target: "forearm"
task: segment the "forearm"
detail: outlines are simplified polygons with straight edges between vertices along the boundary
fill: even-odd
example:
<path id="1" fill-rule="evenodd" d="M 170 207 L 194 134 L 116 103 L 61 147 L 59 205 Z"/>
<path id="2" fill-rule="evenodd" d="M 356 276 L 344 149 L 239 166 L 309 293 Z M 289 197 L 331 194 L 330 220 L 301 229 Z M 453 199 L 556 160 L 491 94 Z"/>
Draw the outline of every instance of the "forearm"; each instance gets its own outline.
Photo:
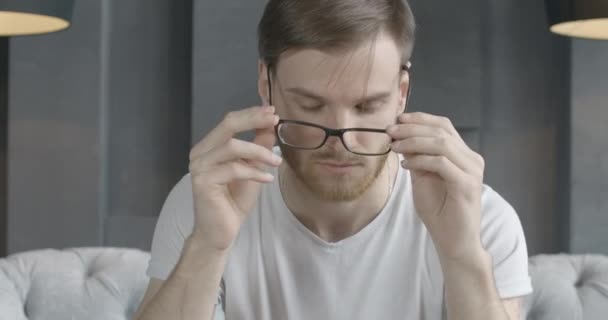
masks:
<path id="1" fill-rule="evenodd" d="M 192 236 L 186 240 L 180 260 L 172 273 L 155 296 L 145 307 L 141 315 L 137 320 L 159 320 L 164 319 L 191 320 L 211 319 L 219 290 L 220 283 L 227 257 L 227 252 L 214 250 L 203 246 L 201 242 Z"/>
<path id="2" fill-rule="evenodd" d="M 448 319 L 453 320 L 462 320 L 460 319 L 472 320 L 479 319 L 508 320 L 509 316 L 504 307 L 496 289 L 493 273 L 492 261 L 491 256 L 481 247 L 477 250 L 471 252 L 470 256 L 457 260 L 445 258 L 440 258 L 445 281 L 446 297 Z"/>

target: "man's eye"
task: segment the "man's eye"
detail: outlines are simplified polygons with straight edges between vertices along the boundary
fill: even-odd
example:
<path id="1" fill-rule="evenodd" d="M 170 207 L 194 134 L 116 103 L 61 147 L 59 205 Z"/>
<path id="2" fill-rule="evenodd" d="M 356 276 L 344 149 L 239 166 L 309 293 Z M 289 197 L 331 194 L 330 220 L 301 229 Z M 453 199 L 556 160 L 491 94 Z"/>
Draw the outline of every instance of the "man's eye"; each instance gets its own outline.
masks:
<path id="1" fill-rule="evenodd" d="M 303 110 L 308 111 L 314 112 L 315 111 L 320 111 L 323 106 L 321 105 L 300 105 L 300 106 Z"/>
<path id="2" fill-rule="evenodd" d="M 357 105 L 356 108 L 358 112 L 365 113 L 370 113 L 376 111 L 378 108 L 378 104 L 376 103 L 374 104 L 369 104 Z"/>

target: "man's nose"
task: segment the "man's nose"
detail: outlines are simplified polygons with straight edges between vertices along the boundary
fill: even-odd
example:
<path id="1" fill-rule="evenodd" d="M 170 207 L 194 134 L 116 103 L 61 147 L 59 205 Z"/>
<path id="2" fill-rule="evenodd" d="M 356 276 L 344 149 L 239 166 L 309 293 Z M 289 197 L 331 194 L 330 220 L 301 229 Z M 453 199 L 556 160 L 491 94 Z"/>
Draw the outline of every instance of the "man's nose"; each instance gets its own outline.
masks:
<path id="1" fill-rule="evenodd" d="M 328 116 L 327 120 L 325 123 L 326 126 L 333 129 L 340 129 L 349 128 L 353 127 L 353 120 L 351 116 L 344 110 L 339 110 L 339 111 L 332 114 Z"/>
<path id="2" fill-rule="evenodd" d="M 354 127 L 348 115 L 346 114 L 334 114 L 328 123 L 326 123 L 326 126 L 333 129 L 341 129 Z M 336 136 L 330 136 L 326 142 L 327 145 L 333 148 L 345 148 L 342 142 L 340 137 Z M 343 135 L 342 139 L 346 138 Z M 343 141 L 346 143 L 348 141 Z"/>

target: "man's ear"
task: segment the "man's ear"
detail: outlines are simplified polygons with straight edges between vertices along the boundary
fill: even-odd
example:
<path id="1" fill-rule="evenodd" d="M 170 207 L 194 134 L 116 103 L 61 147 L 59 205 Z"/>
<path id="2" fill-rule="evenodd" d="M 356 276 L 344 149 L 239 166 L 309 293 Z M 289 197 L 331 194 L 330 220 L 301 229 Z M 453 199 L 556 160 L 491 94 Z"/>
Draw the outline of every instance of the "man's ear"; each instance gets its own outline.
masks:
<path id="1" fill-rule="evenodd" d="M 403 113 L 407 111 L 407 107 L 408 101 L 410 98 L 409 96 L 411 83 L 410 82 L 409 72 L 403 72 L 400 78 L 399 86 L 400 90 L 399 102 L 400 104 L 400 113 Z"/>
<path id="2" fill-rule="evenodd" d="M 269 84 L 268 77 L 267 68 L 264 62 L 260 59 L 258 62 L 258 93 L 262 103 L 265 106 L 269 105 Z"/>

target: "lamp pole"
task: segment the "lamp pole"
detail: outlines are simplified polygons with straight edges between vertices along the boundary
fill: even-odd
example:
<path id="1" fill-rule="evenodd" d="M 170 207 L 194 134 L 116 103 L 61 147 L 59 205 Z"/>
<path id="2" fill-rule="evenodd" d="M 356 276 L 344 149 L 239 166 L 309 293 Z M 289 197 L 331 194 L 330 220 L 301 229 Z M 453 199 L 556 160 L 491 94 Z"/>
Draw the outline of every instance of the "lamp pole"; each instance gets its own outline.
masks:
<path id="1" fill-rule="evenodd" d="M 0 37 L 0 257 L 6 256 L 7 213 L 8 209 L 7 206 L 8 164 L 8 96 L 9 90 L 8 86 L 9 68 L 9 37 Z"/>

